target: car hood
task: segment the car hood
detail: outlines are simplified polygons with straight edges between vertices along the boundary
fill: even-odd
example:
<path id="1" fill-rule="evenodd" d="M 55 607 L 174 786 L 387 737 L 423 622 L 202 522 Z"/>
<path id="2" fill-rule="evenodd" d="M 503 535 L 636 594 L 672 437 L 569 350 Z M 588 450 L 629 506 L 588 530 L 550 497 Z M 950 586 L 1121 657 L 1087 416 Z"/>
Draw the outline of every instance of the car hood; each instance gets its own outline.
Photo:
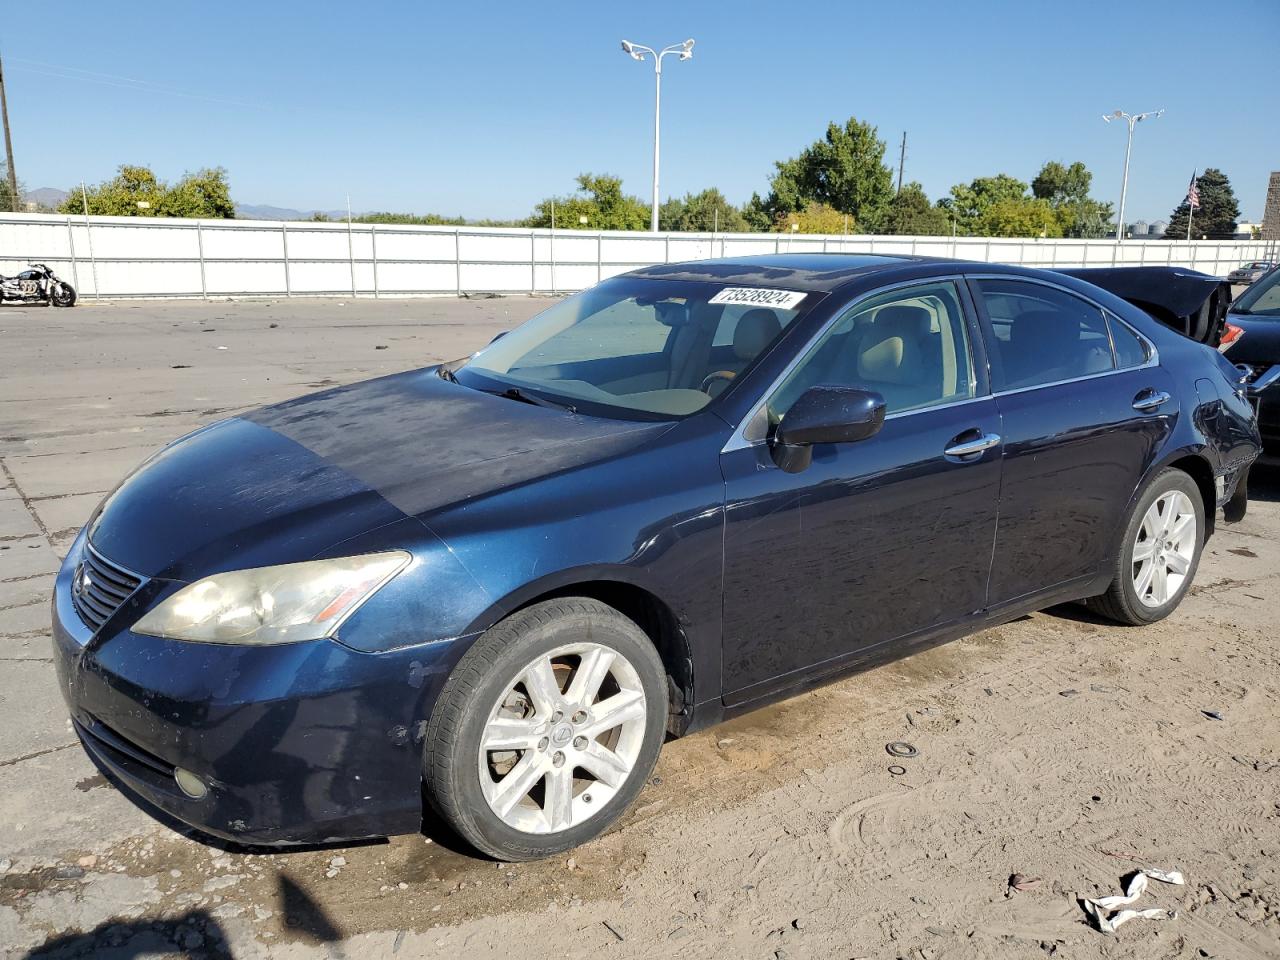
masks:
<path id="1" fill-rule="evenodd" d="M 1280 317 L 1265 317 L 1228 313 L 1227 321 L 1241 328 L 1245 333 L 1227 349 L 1224 355 L 1234 363 L 1246 362 L 1275 364 L 1280 362 Z"/>
<path id="2" fill-rule="evenodd" d="M 90 523 L 89 542 L 108 559 L 145 576 L 189 580 L 226 570 L 309 559 L 344 541 L 411 516 L 427 521 L 435 510 L 623 453 L 669 429 L 671 423 L 644 423 L 595 418 L 504 399 L 441 380 L 432 369 L 395 375 L 309 395 L 214 424 L 171 444 L 137 470 L 106 499 Z"/>

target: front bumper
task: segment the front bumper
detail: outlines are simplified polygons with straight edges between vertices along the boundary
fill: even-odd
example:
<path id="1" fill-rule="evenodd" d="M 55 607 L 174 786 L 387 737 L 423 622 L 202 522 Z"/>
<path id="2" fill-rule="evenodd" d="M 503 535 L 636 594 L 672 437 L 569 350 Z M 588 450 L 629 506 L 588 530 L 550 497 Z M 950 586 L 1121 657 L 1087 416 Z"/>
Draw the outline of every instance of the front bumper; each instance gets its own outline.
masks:
<path id="1" fill-rule="evenodd" d="M 418 831 L 421 826 L 421 749 L 430 708 L 458 654 L 456 643 L 440 642 L 375 654 L 359 652 L 332 640 L 252 647 L 174 641 L 131 633 L 110 619 L 95 636 L 72 605 L 71 587 L 83 533 L 57 576 L 52 607 L 54 661 L 59 682 L 81 741 L 96 763 L 143 800 L 202 832 L 244 844 L 316 843 Z M 209 789 L 198 801 L 179 789 L 172 775 L 178 766 L 196 775 Z M 178 585 L 154 582 L 145 585 L 147 607 Z"/>

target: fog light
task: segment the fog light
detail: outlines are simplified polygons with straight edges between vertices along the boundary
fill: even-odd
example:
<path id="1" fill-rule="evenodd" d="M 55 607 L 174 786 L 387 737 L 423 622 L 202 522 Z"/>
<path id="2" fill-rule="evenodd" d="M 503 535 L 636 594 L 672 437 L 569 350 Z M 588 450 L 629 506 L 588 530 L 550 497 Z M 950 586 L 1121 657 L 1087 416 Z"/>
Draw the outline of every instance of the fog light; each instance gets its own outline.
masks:
<path id="1" fill-rule="evenodd" d="M 202 780 L 193 773 L 182 768 L 175 768 L 174 777 L 175 781 L 184 794 L 193 799 L 198 800 L 202 799 L 207 795 L 208 789 Z"/>

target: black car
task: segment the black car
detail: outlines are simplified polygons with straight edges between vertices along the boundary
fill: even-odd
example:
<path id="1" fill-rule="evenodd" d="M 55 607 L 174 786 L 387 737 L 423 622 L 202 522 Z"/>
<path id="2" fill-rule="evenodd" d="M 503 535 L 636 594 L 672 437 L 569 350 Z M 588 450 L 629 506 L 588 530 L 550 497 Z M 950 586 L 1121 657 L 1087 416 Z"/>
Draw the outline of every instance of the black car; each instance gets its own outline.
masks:
<path id="1" fill-rule="evenodd" d="M 1065 601 L 1084 599 L 1121 624 L 1147 624 L 1171 614 L 1188 590 L 1220 507 L 1229 520 L 1243 515 L 1247 472 L 1258 451 L 1257 430 L 1230 363 L 1096 285 L 1054 272 L 914 257 L 791 255 L 654 266 L 615 277 L 557 304 L 465 360 L 328 390 L 219 422 L 166 446 L 107 497 L 73 545 L 55 584 L 54 663 L 81 742 L 115 782 L 198 829 L 243 843 L 297 843 L 402 833 L 441 817 L 481 851 L 506 860 L 542 857 L 589 840 L 618 818 L 644 786 L 666 735 L 679 736 L 830 679 Z"/>
<path id="2" fill-rule="evenodd" d="M 1239 366 L 1242 383 L 1256 409 L 1261 437 L 1269 452 L 1280 453 L 1280 267 L 1257 280 L 1231 305 L 1228 317 L 1228 341 L 1224 349 L 1226 358 Z"/>

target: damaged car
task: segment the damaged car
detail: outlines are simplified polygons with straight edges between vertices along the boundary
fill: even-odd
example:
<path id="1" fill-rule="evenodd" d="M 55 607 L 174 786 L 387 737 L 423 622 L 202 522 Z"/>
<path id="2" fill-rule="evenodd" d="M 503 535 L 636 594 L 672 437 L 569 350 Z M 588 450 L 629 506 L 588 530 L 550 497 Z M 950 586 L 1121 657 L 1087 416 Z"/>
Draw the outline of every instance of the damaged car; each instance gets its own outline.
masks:
<path id="1" fill-rule="evenodd" d="M 1280 269 L 1274 269 L 1258 280 L 1231 305 L 1227 318 L 1228 328 L 1223 347 L 1225 357 L 1236 365 L 1240 375 L 1240 382 L 1256 411 L 1262 441 L 1269 455 L 1280 454 Z"/>
<path id="2" fill-rule="evenodd" d="M 1062 602 L 1083 600 L 1120 624 L 1145 625 L 1170 615 L 1186 595 L 1216 521 L 1244 516 L 1248 469 L 1260 450 L 1254 416 L 1230 363 L 1102 286 L 1056 272 L 908 256 L 782 255 L 643 267 L 554 304 L 467 359 L 326 390 L 214 423 L 163 448 L 107 496 L 69 550 L 53 592 L 53 658 L 75 729 L 89 755 L 124 791 L 201 832 L 245 844 L 301 844 L 411 832 L 441 821 L 489 857 L 524 861 L 567 850 L 607 830 L 642 792 L 666 737 L 678 737 L 830 680 Z"/>

